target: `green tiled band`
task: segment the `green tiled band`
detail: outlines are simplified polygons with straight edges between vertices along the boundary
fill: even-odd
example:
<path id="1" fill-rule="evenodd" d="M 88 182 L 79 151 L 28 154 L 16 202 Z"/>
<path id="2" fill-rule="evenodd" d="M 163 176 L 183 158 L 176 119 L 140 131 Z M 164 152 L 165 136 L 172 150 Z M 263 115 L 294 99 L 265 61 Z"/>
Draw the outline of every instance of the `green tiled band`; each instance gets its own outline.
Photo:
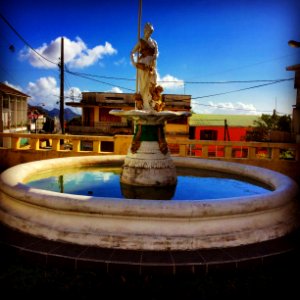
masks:
<path id="1" fill-rule="evenodd" d="M 159 128 L 163 126 L 161 125 L 137 125 L 136 128 L 135 136 L 134 137 L 136 140 L 137 136 L 139 136 L 138 140 L 141 141 L 158 141 L 159 137 L 158 135 L 159 131 Z"/>

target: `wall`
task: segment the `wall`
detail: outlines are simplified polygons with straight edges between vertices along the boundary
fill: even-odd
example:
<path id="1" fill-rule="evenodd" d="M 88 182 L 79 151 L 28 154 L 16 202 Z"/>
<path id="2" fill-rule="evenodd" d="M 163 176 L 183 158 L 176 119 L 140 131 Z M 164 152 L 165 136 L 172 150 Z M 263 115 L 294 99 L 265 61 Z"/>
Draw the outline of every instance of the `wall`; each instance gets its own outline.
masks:
<path id="1" fill-rule="evenodd" d="M 217 132 L 217 140 L 219 141 L 223 141 L 224 139 L 224 126 L 196 126 L 195 129 L 195 137 L 193 137 L 197 140 L 200 140 L 200 131 L 203 130 L 216 130 Z M 242 141 L 245 136 L 246 132 L 246 128 L 244 127 L 228 127 L 229 135 L 230 137 L 230 141 Z"/>

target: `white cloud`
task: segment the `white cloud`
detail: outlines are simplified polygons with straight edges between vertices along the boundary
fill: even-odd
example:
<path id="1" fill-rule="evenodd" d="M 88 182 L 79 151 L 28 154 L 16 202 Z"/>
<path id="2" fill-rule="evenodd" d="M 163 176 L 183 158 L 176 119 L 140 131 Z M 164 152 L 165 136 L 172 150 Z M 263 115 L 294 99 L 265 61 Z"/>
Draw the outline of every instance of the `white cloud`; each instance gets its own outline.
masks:
<path id="1" fill-rule="evenodd" d="M 125 57 L 124 57 L 120 59 L 119 60 L 114 62 L 115 65 L 118 66 L 123 66 L 121 65 L 126 66 L 127 64 L 127 59 L 126 61 Z"/>
<path id="2" fill-rule="evenodd" d="M 184 86 L 184 80 L 179 79 L 169 74 L 168 74 L 163 77 L 161 79 L 159 73 L 157 78 L 158 84 L 162 86 L 165 89 L 174 89 L 183 88 Z"/>
<path id="3" fill-rule="evenodd" d="M 109 42 L 105 42 L 105 44 L 96 46 L 93 48 L 89 49 L 82 39 L 77 36 L 74 42 L 66 37 L 64 39 L 64 62 L 71 67 L 76 68 L 83 68 L 92 65 L 103 58 L 106 55 L 112 55 L 117 53 L 117 50 L 113 48 Z M 60 51 L 61 47 L 61 38 L 59 37 L 49 43 L 49 45 L 45 43 L 41 46 L 34 50 L 42 56 L 37 55 L 33 50 L 27 48 L 22 50 L 20 53 L 20 59 L 24 60 L 28 60 L 31 65 L 38 68 L 57 68 L 61 55 Z M 45 57 L 47 60 L 43 59 L 41 56 Z"/>
<path id="4" fill-rule="evenodd" d="M 201 104 L 197 101 L 192 101 L 192 106 L 194 111 L 198 113 L 207 114 L 231 114 L 252 115 L 260 115 L 261 113 L 257 111 L 256 107 L 252 104 L 248 104 L 240 102 L 222 102 L 214 103 L 213 101 L 209 101 L 208 104 Z"/>
<path id="5" fill-rule="evenodd" d="M 34 82 L 29 82 L 29 83 L 26 89 L 26 93 L 30 96 L 29 104 L 35 106 L 42 106 L 50 111 L 54 108 L 59 108 L 60 93 L 60 89 L 57 84 L 56 78 L 50 77 L 42 77 Z M 77 87 L 71 87 L 70 89 L 65 91 L 65 101 L 68 102 L 74 101 L 78 103 L 81 98 L 81 90 Z M 81 113 L 81 110 L 76 109 L 69 106 L 65 106 L 66 109 L 68 107 L 77 113 Z"/>
<path id="6" fill-rule="evenodd" d="M 122 89 L 121 89 L 118 87 L 114 87 L 109 91 L 107 92 L 119 93 L 123 93 Z"/>
<path id="7" fill-rule="evenodd" d="M 77 102 L 81 100 L 82 98 L 81 94 L 81 90 L 77 87 L 73 87 L 69 88 L 69 90 L 65 91 L 65 96 L 67 99 L 67 101 L 73 101 Z"/>
<path id="8" fill-rule="evenodd" d="M 52 77 L 48 76 L 50 77 L 44 77 L 40 78 L 34 82 L 29 82 L 29 83 L 26 89 L 27 94 L 31 96 L 31 98 L 29 102 L 29 104 L 34 105 L 38 105 L 38 106 L 42 105 L 46 107 L 45 108 L 49 109 L 53 109 L 56 105 L 56 103 L 59 99 L 59 88 L 57 85 L 56 79 Z"/>

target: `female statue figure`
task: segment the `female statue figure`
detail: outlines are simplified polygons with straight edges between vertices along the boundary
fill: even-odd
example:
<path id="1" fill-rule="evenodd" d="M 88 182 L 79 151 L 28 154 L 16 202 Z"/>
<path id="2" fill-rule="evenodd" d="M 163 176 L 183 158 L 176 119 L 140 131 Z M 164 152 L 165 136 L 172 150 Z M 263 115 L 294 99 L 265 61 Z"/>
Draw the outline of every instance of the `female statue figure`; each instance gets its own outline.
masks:
<path id="1" fill-rule="evenodd" d="M 156 41 L 151 38 L 151 34 L 153 33 L 154 29 L 152 25 L 149 22 L 144 25 L 144 37 L 140 39 L 134 47 L 131 52 L 131 60 L 132 64 L 136 67 L 138 71 L 137 78 L 139 88 L 139 92 L 136 96 L 136 98 L 138 109 L 143 109 L 149 111 L 154 111 L 152 110 L 161 111 L 157 109 L 159 100 L 161 102 L 161 98 L 160 94 L 163 90 L 161 86 L 157 86 L 157 79 L 156 62 L 158 54 L 158 47 Z M 134 57 L 136 52 L 138 55 L 136 62 Z"/>

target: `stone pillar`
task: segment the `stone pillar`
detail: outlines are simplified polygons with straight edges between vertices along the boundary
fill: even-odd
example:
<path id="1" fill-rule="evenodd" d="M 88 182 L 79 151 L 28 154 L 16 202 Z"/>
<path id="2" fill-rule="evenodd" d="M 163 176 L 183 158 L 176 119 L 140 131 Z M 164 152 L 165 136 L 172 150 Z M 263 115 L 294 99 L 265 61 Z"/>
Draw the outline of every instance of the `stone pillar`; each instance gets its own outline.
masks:
<path id="1" fill-rule="evenodd" d="M 130 148 L 125 159 L 121 176 L 121 182 L 129 185 L 150 186 L 173 186 L 177 184 L 176 169 L 170 156 L 164 133 L 164 124 L 152 125 L 138 123 L 135 134 Z"/>
<path id="2" fill-rule="evenodd" d="M 130 198 L 136 198 L 137 193 L 139 194 L 138 198 L 156 199 L 161 193 L 159 189 L 168 190 L 168 199 L 170 199 L 176 186 L 177 182 L 176 168 L 171 158 L 165 136 L 165 121 L 189 116 L 190 112 L 172 112 L 168 111 L 156 112 L 152 112 L 141 110 L 121 111 L 123 110 L 111 110 L 110 114 L 133 120 L 136 124 L 135 133 L 130 147 L 124 161 L 120 180 L 123 194 L 127 194 Z M 150 192 L 149 188 L 153 189 Z"/>

